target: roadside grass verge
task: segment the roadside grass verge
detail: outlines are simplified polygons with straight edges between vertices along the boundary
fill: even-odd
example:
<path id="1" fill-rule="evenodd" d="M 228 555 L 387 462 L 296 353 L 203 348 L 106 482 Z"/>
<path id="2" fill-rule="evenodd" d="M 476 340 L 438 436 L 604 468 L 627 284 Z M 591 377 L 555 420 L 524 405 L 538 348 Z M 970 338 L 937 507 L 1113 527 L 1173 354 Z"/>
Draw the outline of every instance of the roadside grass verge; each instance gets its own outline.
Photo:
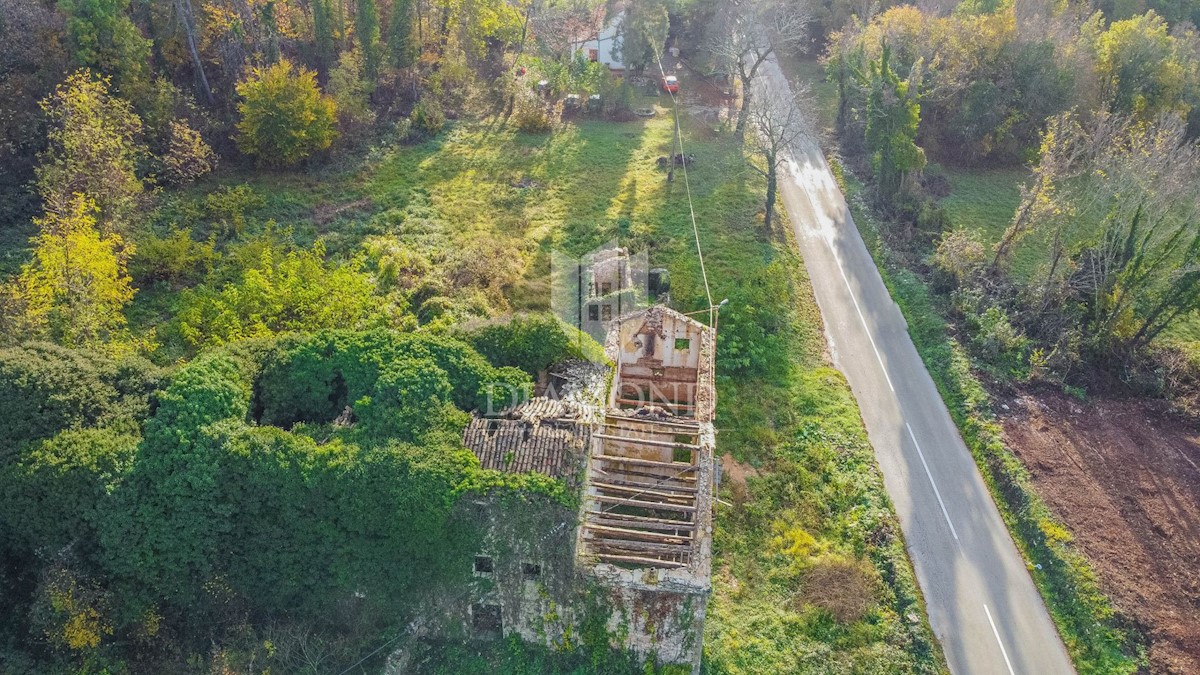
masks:
<path id="1" fill-rule="evenodd" d="M 729 453 L 737 463 L 724 473 L 714 536 L 714 592 L 706 624 L 705 673 L 946 672 L 943 658 L 929 627 L 902 537 L 848 382 L 827 362 L 821 319 L 803 263 L 785 241 L 772 243 L 773 255 L 786 279 L 775 301 L 789 306 L 788 349 L 770 362 L 780 376 L 768 379 L 722 376 L 719 381 L 718 452 Z M 836 585 L 836 594 L 824 594 L 826 584 Z M 744 264 L 753 267 L 755 259 L 747 255 Z"/>
<path id="2" fill-rule="evenodd" d="M 1118 614 L 1101 588 L 1095 574 L 1084 556 L 1073 546 L 1070 532 L 1057 520 L 1035 490 L 1027 470 L 1002 440 L 1001 430 L 991 410 L 989 396 L 973 372 L 969 355 L 948 329 L 937 301 L 916 274 L 896 263 L 879 235 L 879 225 L 864 205 L 862 184 L 839 168 L 836 172 L 855 219 L 890 293 L 904 313 L 912 339 L 975 460 L 1043 598 L 1079 673 L 1094 674 L 1134 673 L 1145 664 L 1145 648 L 1142 636 Z"/>

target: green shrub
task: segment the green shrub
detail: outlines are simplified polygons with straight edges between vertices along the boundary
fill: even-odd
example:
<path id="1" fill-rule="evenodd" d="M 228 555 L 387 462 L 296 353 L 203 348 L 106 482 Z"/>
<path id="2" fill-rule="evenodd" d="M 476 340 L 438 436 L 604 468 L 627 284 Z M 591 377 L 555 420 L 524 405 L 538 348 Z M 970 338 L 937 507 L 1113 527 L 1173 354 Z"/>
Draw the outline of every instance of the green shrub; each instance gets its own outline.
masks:
<path id="1" fill-rule="evenodd" d="M 555 364 L 568 359 L 583 359 L 603 351 L 589 336 L 568 326 L 550 314 L 528 314 L 514 316 L 503 321 L 491 323 L 464 331 L 463 337 L 494 365 L 516 367 L 535 377 Z"/>
<path id="2" fill-rule="evenodd" d="M 382 438 L 392 438 L 407 442 L 417 441 L 445 415 L 435 412 L 445 407 L 451 397 L 452 389 L 446 372 L 430 359 L 416 358 L 409 356 L 389 362 L 377 378 L 371 395 L 355 401 L 355 411 L 367 434 Z"/>
<path id="3" fill-rule="evenodd" d="M 150 393 L 158 387 L 160 374 L 155 367 L 140 359 L 116 360 L 104 354 L 82 350 L 75 350 L 44 343 L 30 343 L 22 346 L 0 350 L 0 408 L 6 412 L 0 419 L 0 436 L 5 440 L 4 453 L 13 453 L 27 442 L 50 437 L 63 430 L 107 425 L 133 434 L 148 410 Z"/>
<path id="4" fill-rule="evenodd" d="M 185 366 L 176 373 L 167 388 L 158 395 L 158 407 L 154 416 L 147 424 L 147 435 L 164 450 L 176 444 L 189 442 L 193 433 L 215 423 L 227 420 L 243 420 L 248 416 L 249 410 L 252 376 L 249 365 L 234 358 L 227 353 L 213 352 L 200 357 Z"/>
<path id="5" fill-rule="evenodd" d="M 207 174 L 216 167 L 217 157 L 215 153 L 198 132 L 190 127 L 186 120 L 171 120 L 169 128 L 170 137 L 166 154 L 162 157 L 162 176 L 169 184 L 180 185 L 190 183 Z"/>
<path id="6" fill-rule="evenodd" d="M 241 118 L 237 125 L 239 150 L 266 165 L 293 165 L 314 153 L 329 148 L 337 133 L 334 127 L 336 120 L 336 105 L 332 99 L 322 94 L 313 71 L 303 68 L 296 69 L 288 59 L 281 59 L 272 66 L 252 68 L 246 79 L 237 84 L 237 93 L 243 100 L 237 105 Z"/>
<path id="7" fill-rule="evenodd" d="M 0 529 L 11 534 L 10 544 L 19 544 L 28 551 L 40 549 L 50 556 L 69 545 L 75 544 L 76 553 L 85 553 L 96 543 L 95 526 L 108 496 L 131 466 L 136 455 L 138 438 L 108 429 L 66 430 L 51 438 L 38 442 L 13 465 L 0 468 Z"/>
<path id="8" fill-rule="evenodd" d="M 404 363 L 426 374 L 432 366 L 444 372 L 449 389 L 442 398 L 462 411 L 487 407 L 488 383 L 499 382 L 507 389 L 526 391 L 531 387 L 530 378 L 519 370 L 494 367 L 468 344 L 450 337 L 380 331 L 357 333 L 345 331 L 326 331 L 315 335 L 282 339 L 264 362 L 261 376 L 256 384 L 256 405 L 261 423 L 288 427 L 297 422 L 326 423 L 336 418 L 348 406 L 354 406 L 356 413 L 360 399 L 376 396 L 379 378 L 395 363 Z"/>
<path id="9" fill-rule="evenodd" d="M 446 120 L 440 105 L 434 97 L 426 95 L 421 97 L 410 115 L 411 129 L 415 132 L 429 136 L 435 136 L 443 130 Z"/>
<path id="10" fill-rule="evenodd" d="M 140 238 L 130 266 L 130 273 L 139 286 L 145 287 L 158 282 L 166 282 L 177 288 L 197 284 L 205 278 L 218 258 L 213 241 L 199 242 L 193 240 L 187 230 L 173 227 L 169 235 L 160 237 L 152 233 Z"/>
<path id="11" fill-rule="evenodd" d="M 170 330 L 190 349 L 293 331 L 311 331 L 333 328 L 362 328 L 399 321 L 401 317 L 393 316 L 385 299 L 376 294 L 373 281 L 357 261 L 345 264 L 327 263 L 324 259 L 324 247 L 318 243 L 313 249 L 286 252 L 268 243 L 251 267 L 238 271 L 236 280 L 222 286 L 204 285 L 184 291 L 179 297 L 179 309 Z"/>

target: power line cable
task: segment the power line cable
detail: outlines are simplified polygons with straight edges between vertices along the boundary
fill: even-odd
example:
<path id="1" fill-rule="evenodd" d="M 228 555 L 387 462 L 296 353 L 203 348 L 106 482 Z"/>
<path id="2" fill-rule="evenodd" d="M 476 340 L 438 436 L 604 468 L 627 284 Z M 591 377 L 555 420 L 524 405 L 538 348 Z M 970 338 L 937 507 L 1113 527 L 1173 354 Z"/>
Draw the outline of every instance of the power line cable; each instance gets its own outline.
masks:
<path id="1" fill-rule="evenodd" d="M 679 157 L 682 168 L 692 227 L 707 300 L 710 317 L 709 325 L 713 326 L 713 309 L 714 305 L 706 270 L 691 192 L 687 168 L 688 160 L 684 151 L 678 103 L 675 93 L 667 89 L 668 94 L 672 101 L 675 140 L 679 151 Z M 656 62 L 662 78 L 660 86 L 665 83 L 666 75 L 662 65 L 662 52 L 656 47 Z M 674 163 L 675 158 L 671 158 L 670 164 Z"/>

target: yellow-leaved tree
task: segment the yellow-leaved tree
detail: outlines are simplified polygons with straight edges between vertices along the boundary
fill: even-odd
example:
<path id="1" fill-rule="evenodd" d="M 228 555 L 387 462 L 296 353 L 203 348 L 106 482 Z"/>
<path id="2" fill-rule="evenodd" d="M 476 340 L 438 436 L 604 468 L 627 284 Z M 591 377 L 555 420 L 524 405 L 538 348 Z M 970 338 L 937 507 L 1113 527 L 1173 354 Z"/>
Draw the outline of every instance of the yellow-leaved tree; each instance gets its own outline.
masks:
<path id="1" fill-rule="evenodd" d="M 111 347 L 127 343 L 125 307 L 133 298 L 132 282 L 126 270 L 126 261 L 133 251 L 115 231 L 102 235 L 97 226 L 97 206 L 92 199 L 82 194 L 76 194 L 65 209 L 35 220 L 41 232 L 31 240 L 35 246 L 33 259 L 22 267 L 21 273 L 4 288 L 9 337 L 17 339 L 49 339 L 66 346 Z"/>
<path id="2" fill-rule="evenodd" d="M 238 106 L 242 119 L 237 123 L 239 149 L 265 165 L 293 165 L 316 151 L 328 149 L 336 136 L 336 103 L 320 91 L 314 72 L 302 67 L 298 69 L 286 59 L 281 59 L 272 66 L 252 68 L 246 79 L 238 83 L 236 90 L 242 100 Z"/>

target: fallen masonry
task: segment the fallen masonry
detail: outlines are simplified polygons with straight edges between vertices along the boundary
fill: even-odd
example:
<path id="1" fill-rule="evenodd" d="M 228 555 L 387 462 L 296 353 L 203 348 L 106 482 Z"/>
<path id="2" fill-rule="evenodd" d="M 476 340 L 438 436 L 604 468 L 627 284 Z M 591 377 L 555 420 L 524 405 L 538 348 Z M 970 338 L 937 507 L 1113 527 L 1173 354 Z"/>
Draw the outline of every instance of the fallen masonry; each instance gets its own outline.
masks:
<path id="1" fill-rule="evenodd" d="M 711 544 L 714 483 L 715 333 L 709 327 L 664 306 L 653 306 L 612 320 L 604 348 L 611 366 L 577 365 L 560 374 L 554 396 L 538 397 L 493 417 L 475 417 L 462 438 L 485 467 L 513 473 L 536 472 L 563 479 L 579 493 L 579 513 L 547 518 L 537 532 L 506 521 L 503 505 L 478 503 L 478 517 L 491 527 L 472 564 L 475 576 L 488 581 L 458 610 L 465 631 L 480 639 L 514 634 L 555 648 L 576 633 L 585 613 L 596 610 L 596 588 L 613 643 L 661 664 L 682 664 L 699 671 L 704 617 L 711 586 Z"/>

